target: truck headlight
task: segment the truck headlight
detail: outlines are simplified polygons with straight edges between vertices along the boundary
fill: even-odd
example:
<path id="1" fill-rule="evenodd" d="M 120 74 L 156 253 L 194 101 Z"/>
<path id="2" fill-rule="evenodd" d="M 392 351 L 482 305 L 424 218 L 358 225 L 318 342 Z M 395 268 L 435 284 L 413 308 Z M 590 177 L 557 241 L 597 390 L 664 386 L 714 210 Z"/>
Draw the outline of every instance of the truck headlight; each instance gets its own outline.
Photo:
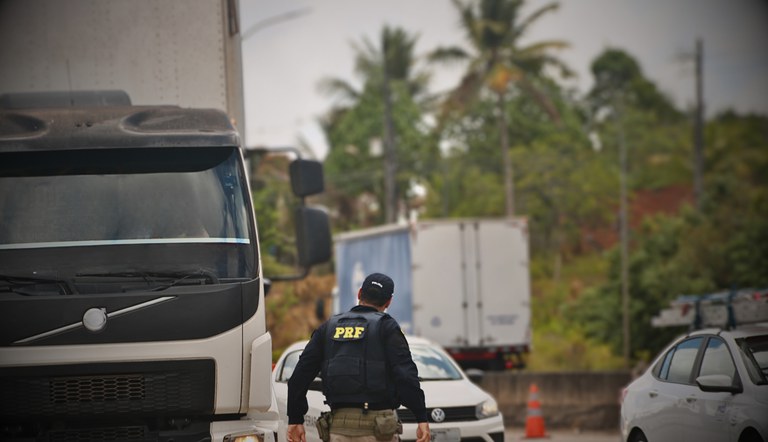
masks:
<path id="1" fill-rule="evenodd" d="M 495 416 L 499 414 L 498 405 L 494 399 L 489 399 L 476 406 L 476 415 L 478 419 L 482 419 L 491 417 Z"/>

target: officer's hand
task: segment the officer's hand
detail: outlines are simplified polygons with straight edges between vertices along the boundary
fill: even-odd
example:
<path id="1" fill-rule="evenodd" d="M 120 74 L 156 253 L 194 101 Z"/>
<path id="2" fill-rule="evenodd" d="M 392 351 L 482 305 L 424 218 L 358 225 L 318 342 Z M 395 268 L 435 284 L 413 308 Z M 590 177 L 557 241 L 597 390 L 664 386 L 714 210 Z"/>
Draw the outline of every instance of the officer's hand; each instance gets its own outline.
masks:
<path id="1" fill-rule="evenodd" d="M 416 433 L 417 438 L 417 442 L 430 442 L 430 431 L 428 422 L 419 422 Z"/>
<path id="2" fill-rule="evenodd" d="M 287 438 L 288 442 L 306 442 L 306 437 L 305 430 L 303 424 L 294 424 L 288 425 L 287 434 Z"/>

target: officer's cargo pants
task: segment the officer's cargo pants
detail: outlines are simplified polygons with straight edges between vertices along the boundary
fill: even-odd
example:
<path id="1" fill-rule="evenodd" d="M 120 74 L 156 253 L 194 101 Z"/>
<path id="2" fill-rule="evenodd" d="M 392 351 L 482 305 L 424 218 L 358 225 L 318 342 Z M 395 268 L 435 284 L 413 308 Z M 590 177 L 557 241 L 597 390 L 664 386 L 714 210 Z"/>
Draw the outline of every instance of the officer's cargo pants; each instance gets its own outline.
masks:
<path id="1" fill-rule="evenodd" d="M 356 408 L 342 408 L 333 411 L 333 416 L 330 431 L 330 442 L 397 442 L 402 429 L 398 422 L 397 414 L 392 410 L 370 410 L 366 411 Z"/>

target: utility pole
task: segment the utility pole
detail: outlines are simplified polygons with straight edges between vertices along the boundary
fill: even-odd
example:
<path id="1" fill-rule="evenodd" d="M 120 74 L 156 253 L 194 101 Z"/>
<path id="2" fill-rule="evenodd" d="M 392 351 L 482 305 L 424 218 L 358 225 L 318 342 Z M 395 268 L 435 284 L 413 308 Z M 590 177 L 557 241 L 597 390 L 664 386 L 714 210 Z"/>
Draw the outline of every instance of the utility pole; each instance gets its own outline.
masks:
<path id="1" fill-rule="evenodd" d="M 695 73 L 696 105 L 694 119 L 694 156 L 693 160 L 694 196 L 696 207 L 701 210 L 703 192 L 704 143 L 703 135 L 704 115 L 703 90 L 703 71 L 702 67 L 703 61 L 703 47 L 701 39 L 697 39 L 696 43 L 695 62 Z"/>
<path id="2" fill-rule="evenodd" d="M 620 100 L 614 99 L 615 116 L 618 130 L 619 142 L 620 184 L 620 253 L 622 324 L 623 357 L 626 368 L 630 368 L 631 347 L 630 324 L 630 300 L 629 277 L 629 236 L 628 213 L 628 167 L 626 138 L 624 130 L 623 117 Z"/>
<path id="3" fill-rule="evenodd" d="M 515 214 L 514 181 L 511 154 L 509 149 L 508 128 L 504 98 L 503 92 L 498 92 L 497 99 L 498 121 L 500 133 L 500 138 L 501 150 L 504 173 L 505 200 L 506 216 L 512 218 Z"/>

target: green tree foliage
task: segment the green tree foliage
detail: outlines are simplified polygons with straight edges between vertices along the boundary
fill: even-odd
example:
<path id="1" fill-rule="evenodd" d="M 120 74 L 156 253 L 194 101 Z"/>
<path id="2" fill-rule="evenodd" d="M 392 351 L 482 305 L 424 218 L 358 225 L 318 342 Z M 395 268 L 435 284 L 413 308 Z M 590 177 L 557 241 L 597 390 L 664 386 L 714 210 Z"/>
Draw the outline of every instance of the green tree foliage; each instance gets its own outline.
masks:
<path id="1" fill-rule="evenodd" d="M 679 330 L 650 329 L 651 318 L 668 305 L 669 301 L 680 294 L 708 293 L 736 286 L 741 287 L 768 282 L 756 269 L 764 265 L 765 252 L 759 244 L 765 244 L 765 205 L 759 202 L 765 200 L 764 179 L 755 171 L 766 165 L 766 138 L 760 134 L 765 121 L 758 118 L 741 118 L 731 114 L 708 124 L 707 140 L 706 204 L 700 213 L 689 207 L 680 214 L 647 218 L 640 224 L 634 219 L 631 235 L 630 275 L 632 352 L 637 358 L 655 353 Z M 650 81 L 644 78 L 637 62 L 622 50 L 610 49 L 601 54 L 592 65 L 596 85 L 587 97 L 594 126 L 603 141 L 607 165 L 618 174 L 618 151 L 623 133 L 628 155 L 630 190 L 637 191 L 662 188 L 678 184 L 690 185 L 692 178 L 691 126 Z M 617 352 L 621 349 L 622 336 L 614 331 L 621 328 L 619 253 L 614 250 L 607 256 L 611 264 L 607 282 L 587 290 L 575 312 L 574 316 L 590 338 L 611 344 Z"/>
<path id="2" fill-rule="evenodd" d="M 511 152 L 514 163 L 518 165 L 516 179 L 518 207 L 531 221 L 532 244 L 537 252 L 559 252 L 569 248 L 579 235 L 579 225 L 606 224 L 611 218 L 611 205 L 616 199 L 616 178 L 607 156 L 595 151 L 587 138 L 584 113 L 575 101 L 554 84 L 548 84 L 553 100 L 561 110 L 561 125 L 554 125 L 546 113 L 522 94 L 507 102 L 507 111 L 511 123 L 509 132 L 514 143 Z M 503 169 L 496 153 L 498 134 L 494 119 L 495 103 L 491 100 L 479 100 L 463 118 L 446 123 L 442 130 L 454 145 L 443 160 L 443 166 L 430 181 L 432 187 L 428 197 L 427 216 L 435 217 L 454 216 L 504 216 L 504 202 L 498 193 L 503 192 Z"/>
<path id="3" fill-rule="evenodd" d="M 424 113 L 431 100 L 425 93 L 428 77 L 427 73 L 415 69 L 416 59 L 413 49 L 416 38 L 402 30 L 385 27 L 382 31 L 381 46 L 377 47 L 365 38 L 362 45 L 353 46 L 356 54 L 356 71 L 364 86 L 359 90 L 342 80 L 328 78 L 322 83 L 323 91 L 345 98 L 343 104 L 330 112 L 324 125 L 331 149 L 325 161 L 327 178 L 331 194 L 339 210 L 335 225 L 341 229 L 383 222 L 383 212 L 379 209 L 384 206 L 383 187 L 384 183 L 385 101 L 382 95 L 385 65 L 388 73 L 388 89 L 392 105 L 391 119 L 396 136 L 397 188 L 400 199 L 405 199 L 411 182 L 429 174 L 437 161 L 436 142 L 424 120 Z M 377 203 L 374 208 L 360 208 L 366 194 Z"/>
<path id="4" fill-rule="evenodd" d="M 392 115 L 397 140 L 399 198 L 406 199 L 409 185 L 416 181 L 428 188 L 423 217 L 494 217 L 507 215 L 507 178 L 514 181 L 517 213 L 528 218 L 532 257 L 534 350 L 528 363 L 535 369 L 607 369 L 621 367 L 621 293 L 619 252 L 614 248 L 619 201 L 619 148 L 623 137 L 627 149 L 630 198 L 673 187 L 692 188 L 692 124 L 643 73 L 639 62 L 622 50 L 610 48 L 596 58 L 592 66 L 596 86 L 585 97 L 569 91 L 543 73 L 544 66 L 562 66 L 549 52 L 565 45 L 556 41 L 521 45 L 520 40 L 529 26 L 557 6 L 549 3 L 523 19 L 520 12 L 522 1 L 488 0 L 466 3 L 455 0 L 471 51 L 450 47 L 435 51 L 435 59 L 464 59 L 468 66 L 461 81 L 447 98 L 435 128 L 423 122 L 432 109 L 424 88 L 427 75 L 414 70 L 413 36 L 390 29 L 383 32 L 403 43 L 378 46 L 366 41 L 355 47 L 361 89 L 339 81 L 325 83 L 346 100 L 330 112 L 324 124 L 331 149 L 326 161 L 326 175 L 337 230 L 382 223 L 384 156 L 371 147 L 384 138 L 385 108 L 382 92 L 383 66 L 401 65 L 410 69 L 387 71 L 391 79 Z M 652 329 L 650 319 L 679 294 L 705 293 L 736 287 L 768 287 L 768 175 L 768 117 L 729 112 L 706 123 L 704 197 L 701 209 L 672 207 L 667 213 L 650 216 L 640 208 L 631 213 L 630 274 L 632 355 L 644 360 L 659 351 L 679 329 Z M 385 48 L 399 48 L 391 63 L 382 63 Z M 515 171 L 504 167 L 506 154 Z"/>
<path id="5" fill-rule="evenodd" d="M 609 343 L 589 334 L 589 328 L 582 322 L 575 319 L 574 312 L 580 305 L 583 289 L 604 281 L 604 275 L 607 271 L 607 263 L 599 254 L 585 255 L 572 258 L 563 269 L 560 276 L 553 274 L 552 265 L 537 253 L 538 257 L 533 260 L 531 267 L 531 274 L 533 281 L 532 316 L 533 330 L 532 339 L 533 351 L 527 356 L 527 366 L 532 370 L 541 371 L 564 370 L 611 370 L 623 367 L 623 360 L 616 353 Z M 603 310 L 605 306 L 599 304 L 594 307 L 599 310 Z"/>
<path id="6" fill-rule="evenodd" d="M 706 129 L 707 147 L 707 168 L 705 176 L 705 196 L 702 218 L 691 233 L 700 239 L 711 238 L 708 253 L 704 250 L 705 244 L 691 244 L 698 247 L 694 252 L 698 257 L 707 257 L 711 267 L 713 282 L 720 287 L 768 286 L 768 281 L 764 269 L 768 268 L 768 179 L 765 172 L 768 168 L 768 117 L 753 115 L 739 117 L 731 112 L 717 117 Z"/>
<path id="7" fill-rule="evenodd" d="M 630 55 L 618 49 L 607 49 L 594 60 L 592 67 L 595 83 L 586 100 L 590 113 L 589 119 L 593 128 L 601 137 L 604 147 L 604 155 L 613 156 L 613 163 L 618 166 L 618 150 L 621 142 L 622 132 L 627 150 L 630 189 L 660 188 L 690 180 L 692 155 L 690 127 L 668 98 L 658 91 L 654 83 L 645 78 L 637 61 Z"/>
<path id="8" fill-rule="evenodd" d="M 618 100 L 626 107 L 641 109 L 652 112 L 657 119 L 663 121 L 679 121 L 682 116 L 667 97 L 662 94 L 653 83 L 645 77 L 639 64 L 631 55 L 619 49 L 607 49 L 592 62 L 591 69 L 595 83 L 592 90 L 589 94 L 589 98 L 596 111 L 602 108 L 612 108 L 616 106 Z"/>
<path id="9" fill-rule="evenodd" d="M 501 97 L 510 92 L 510 86 L 514 85 L 528 94 L 555 120 L 559 120 L 559 112 L 545 92 L 534 83 L 544 75 L 544 68 L 551 66 L 559 68 L 561 72 L 569 74 L 569 69 L 558 59 L 552 55 L 550 51 L 568 47 L 564 41 L 552 40 L 523 44 L 522 40 L 532 25 L 544 15 L 554 11 L 560 6 L 556 3 L 550 3 L 539 8 L 526 17 L 521 14 L 524 0 L 485 0 L 465 2 L 454 0 L 454 4 L 460 16 L 460 23 L 472 50 L 468 51 L 461 47 L 445 47 L 436 49 L 430 56 L 434 62 L 468 62 L 468 66 L 459 84 L 450 94 L 445 104 L 448 111 L 465 108 L 489 91 Z"/>
<path id="10" fill-rule="evenodd" d="M 294 225 L 291 216 L 298 202 L 291 192 L 290 183 L 287 171 L 289 159 L 281 155 L 263 155 L 252 157 L 250 161 L 251 169 L 249 175 L 254 209 L 258 220 L 257 224 L 264 275 L 268 277 L 276 275 L 290 273 L 297 260 L 294 235 Z"/>
<path id="11" fill-rule="evenodd" d="M 768 197 L 764 173 L 768 164 L 768 116 L 740 116 L 731 113 L 717 118 L 707 126 L 708 166 L 705 178 L 705 205 L 700 213 L 689 207 L 678 216 L 658 216 L 646 220 L 634 237 L 630 268 L 630 282 L 632 301 L 632 352 L 637 356 L 655 354 L 679 329 L 654 329 L 649 326 L 652 318 L 673 299 L 682 294 L 705 294 L 733 288 L 766 288 L 768 283 L 764 270 L 768 265 Z M 611 269 L 608 282 L 587 292 L 574 316 L 579 323 L 585 324 L 587 335 L 599 341 L 611 343 L 617 351 L 621 346 L 620 335 L 611 332 L 620 328 L 618 253 L 610 253 Z"/>
<path id="12" fill-rule="evenodd" d="M 497 155 L 503 167 L 506 215 L 515 214 L 514 180 L 512 162 L 510 157 L 509 128 L 507 105 L 510 94 L 522 92 L 545 110 L 553 121 L 560 122 L 560 113 L 545 89 L 539 87 L 540 79 L 545 78 L 545 68 L 552 66 L 560 69 L 562 73 L 570 73 L 564 64 L 551 54 L 551 50 L 564 48 L 566 44 L 561 41 L 544 41 L 524 45 L 521 41 L 532 24 L 546 14 L 559 8 L 557 3 L 550 3 L 536 10 L 527 17 L 521 17 L 523 0 L 483 0 L 465 3 L 460 0 L 453 0 L 459 14 L 462 28 L 472 49 L 468 52 L 462 47 L 437 48 L 431 55 L 432 60 L 438 62 L 467 61 L 468 66 L 459 84 L 449 95 L 445 101 L 442 119 L 463 117 L 468 109 L 473 109 L 476 102 L 490 94 L 495 102 L 494 119 L 498 125 Z"/>

